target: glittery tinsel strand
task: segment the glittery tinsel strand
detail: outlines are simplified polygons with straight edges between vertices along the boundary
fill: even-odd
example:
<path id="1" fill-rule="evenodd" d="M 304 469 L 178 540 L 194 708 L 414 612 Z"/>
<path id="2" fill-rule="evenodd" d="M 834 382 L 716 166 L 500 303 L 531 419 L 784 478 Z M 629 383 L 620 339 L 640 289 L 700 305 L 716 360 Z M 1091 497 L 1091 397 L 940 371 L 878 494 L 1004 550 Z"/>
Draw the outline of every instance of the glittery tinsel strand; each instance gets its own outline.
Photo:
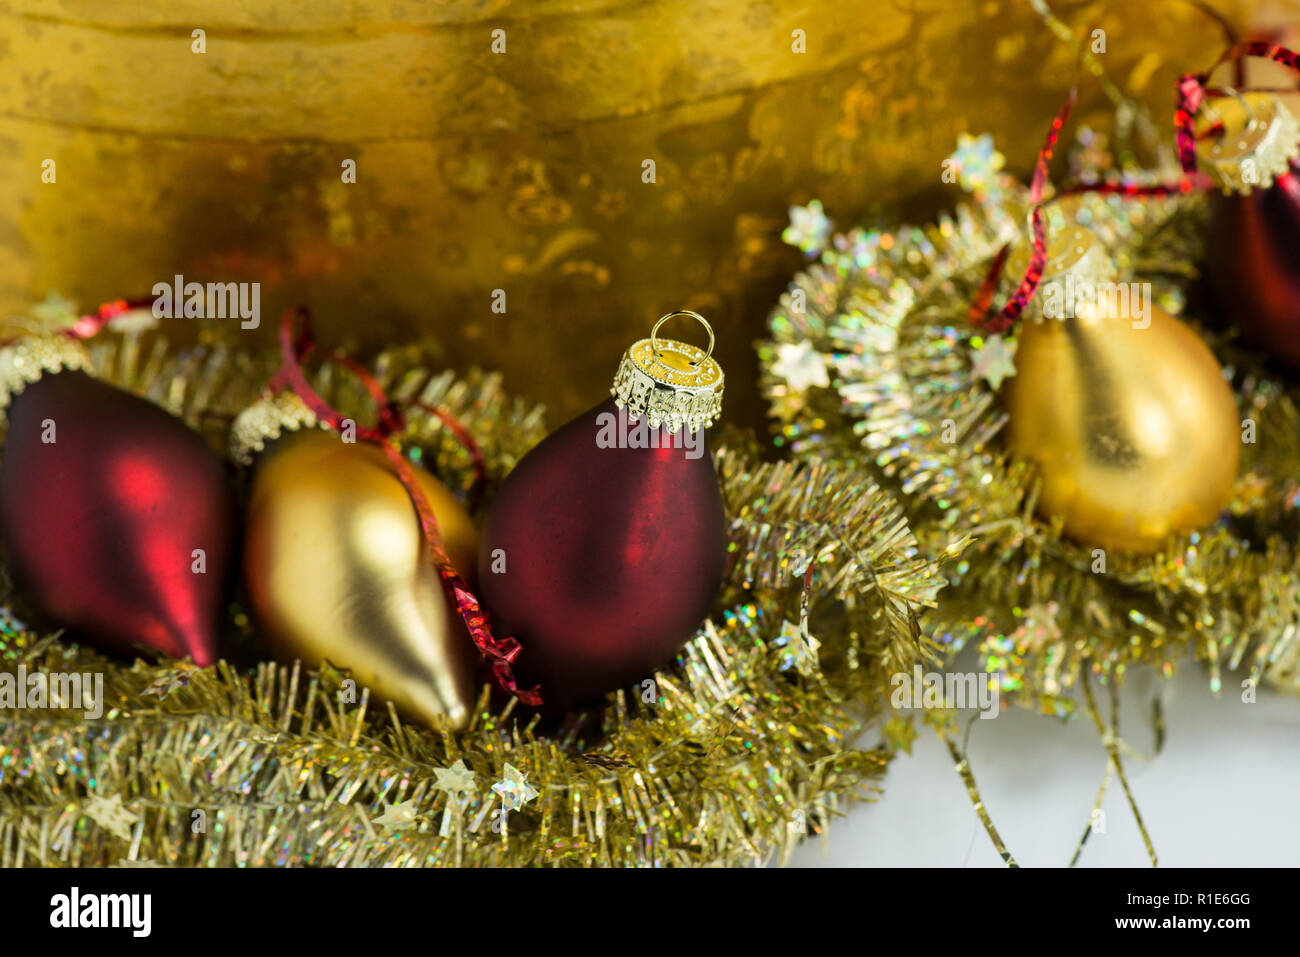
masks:
<path id="1" fill-rule="evenodd" d="M 1082 835 L 1068 865 L 1073 868 L 1077 863 L 1092 833 L 1114 772 L 1114 764 L 1108 759 L 1104 776 Z"/>
<path id="2" fill-rule="evenodd" d="M 936 726 L 936 731 L 946 746 L 954 763 L 954 767 L 961 778 L 976 814 L 984 827 L 995 849 L 1007 867 L 1018 868 L 1019 866 L 1005 844 L 993 823 L 983 802 L 964 748 L 959 748 L 948 729 Z"/>
<path id="3" fill-rule="evenodd" d="M 1080 682 L 1083 688 L 1088 707 L 1101 739 L 1109 754 L 1109 761 L 1114 768 L 1131 810 L 1153 867 L 1158 866 L 1157 856 L 1150 837 L 1127 780 L 1118 746 L 1118 691 L 1113 679 L 1110 684 L 1112 699 L 1112 719 L 1108 726 L 1097 707 L 1089 676 L 1089 668 L 1080 668 Z"/>

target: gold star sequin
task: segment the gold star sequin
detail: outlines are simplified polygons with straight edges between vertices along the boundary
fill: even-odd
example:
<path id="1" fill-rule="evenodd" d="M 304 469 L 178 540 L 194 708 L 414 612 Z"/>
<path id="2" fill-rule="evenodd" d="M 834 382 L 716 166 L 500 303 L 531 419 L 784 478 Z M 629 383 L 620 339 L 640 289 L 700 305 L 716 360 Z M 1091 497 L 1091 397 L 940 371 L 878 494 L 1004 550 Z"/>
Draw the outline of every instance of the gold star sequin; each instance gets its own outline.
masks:
<path id="1" fill-rule="evenodd" d="M 448 792 L 450 796 L 458 800 L 462 799 L 475 791 L 477 787 L 474 774 L 461 759 L 448 768 L 440 768 L 434 769 L 436 789 Z"/>
<path id="2" fill-rule="evenodd" d="M 507 763 L 504 767 L 504 778 L 493 785 L 491 789 L 500 796 L 503 805 L 507 811 L 518 811 L 527 803 L 535 799 L 539 793 L 536 789 L 527 784 L 524 775 L 511 765 Z"/>
<path id="3" fill-rule="evenodd" d="M 831 386 L 825 356 L 816 350 L 808 340 L 796 343 L 785 343 L 776 347 L 777 357 L 770 367 L 773 373 L 785 380 L 791 390 L 802 392 L 813 386 L 825 388 Z"/>
<path id="4" fill-rule="evenodd" d="M 389 829 L 399 831 L 413 828 L 416 824 L 415 800 L 411 799 L 400 803 L 387 805 L 381 815 L 372 819 L 373 822 Z"/>
<path id="5" fill-rule="evenodd" d="M 47 334 L 67 328 L 78 320 L 77 303 L 50 291 L 44 300 L 30 307 L 29 314 Z"/>
<path id="6" fill-rule="evenodd" d="M 818 671 L 820 642 L 808 632 L 806 626 L 801 626 L 785 619 L 778 637 L 778 644 L 784 641 L 782 645 L 785 655 L 782 671 L 792 667 L 804 676 L 812 676 Z"/>
<path id="7" fill-rule="evenodd" d="M 110 799 L 97 795 L 92 796 L 84 807 L 84 813 L 106 830 L 123 839 L 129 840 L 131 836 L 131 827 L 139 820 L 139 816 L 123 806 L 121 796 L 115 793 Z"/>
<path id="8" fill-rule="evenodd" d="M 986 337 L 981 347 L 972 350 L 972 367 L 976 376 L 985 380 L 993 390 L 998 390 L 1005 379 L 1017 375 L 1014 360 L 1017 344 L 1014 338 L 1005 338 L 997 334 Z"/>

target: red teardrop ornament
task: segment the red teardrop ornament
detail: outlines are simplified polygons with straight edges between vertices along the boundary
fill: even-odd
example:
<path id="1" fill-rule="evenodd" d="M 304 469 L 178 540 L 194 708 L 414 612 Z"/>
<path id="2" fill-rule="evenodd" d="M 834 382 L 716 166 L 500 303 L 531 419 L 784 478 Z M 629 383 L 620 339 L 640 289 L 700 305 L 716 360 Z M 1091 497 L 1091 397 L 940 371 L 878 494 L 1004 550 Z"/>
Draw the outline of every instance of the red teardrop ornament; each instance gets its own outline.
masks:
<path id="1" fill-rule="evenodd" d="M 1213 98 L 1201 107 L 1207 118 L 1213 120 L 1196 143 L 1194 156 L 1222 192 L 1212 197 L 1207 246 L 1206 278 L 1221 317 L 1239 327 L 1244 338 L 1262 349 L 1283 366 L 1300 372 L 1300 120 L 1274 90 L 1247 90 Z M 1296 69 L 1294 54 L 1281 48 L 1249 43 L 1225 53 L 1225 61 L 1233 55 L 1265 56 Z"/>
<path id="2" fill-rule="evenodd" d="M 8 569 L 18 588 L 54 623 L 68 629 L 70 638 L 89 640 L 110 650 L 125 651 L 143 645 L 205 667 L 216 662 L 220 617 L 233 555 L 235 504 L 220 462 L 198 434 L 157 406 L 74 370 L 44 375 L 14 398 L 0 471 L 0 530 Z"/>
<path id="3" fill-rule="evenodd" d="M 1300 371 L 1300 174 L 1294 164 L 1289 172 L 1277 178 L 1270 187 L 1245 194 L 1216 195 L 1212 201 L 1207 247 L 1207 275 L 1216 300 L 1226 318 L 1240 328 L 1244 337 L 1293 371 Z"/>
<path id="4" fill-rule="evenodd" d="M 523 647 L 516 666 L 524 686 L 538 681 L 549 712 L 589 702 L 613 688 L 638 684 L 669 660 L 705 618 L 721 583 L 726 555 L 726 523 L 722 501 L 703 428 L 692 439 L 694 451 L 659 427 L 657 448 L 603 447 L 597 438 L 614 416 L 621 434 L 631 435 L 637 427 L 610 399 L 570 422 L 534 448 L 505 480 L 490 510 L 481 542 L 479 565 L 480 593 L 498 634 L 514 636 Z"/>

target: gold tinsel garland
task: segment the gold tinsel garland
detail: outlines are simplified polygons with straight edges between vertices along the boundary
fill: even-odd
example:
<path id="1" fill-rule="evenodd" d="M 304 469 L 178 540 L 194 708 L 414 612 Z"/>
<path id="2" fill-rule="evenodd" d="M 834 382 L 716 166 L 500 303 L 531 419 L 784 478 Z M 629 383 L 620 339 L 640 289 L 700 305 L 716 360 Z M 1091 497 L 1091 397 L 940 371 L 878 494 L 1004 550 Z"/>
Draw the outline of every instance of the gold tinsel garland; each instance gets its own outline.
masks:
<path id="1" fill-rule="evenodd" d="M 1264 374 L 1262 362 L 1219 335 L 1211 344 L 1228 369 L 1242 417 L 1255 421 L 1257 441 L 1246 445 L 1230 513 L 1210 527 L 1177 537 L 1154 557 L 1110 556 L 1105 574 L 1094 573 L 1092 551 L 1062 538 L 1058 525 L 1034 517 L 1035 476 L 1024 463 L 1012 460 L 999 448 L 998 435 L 1006 420 L 995 393 L 972 369 L 972 349 L 981 335 L 965 318 L 998 248 L 1024 235 L 1028 192 L 1008 177 L 982 179 L 977 202 L 963 204 L 933 225 L 858 229 L 832 236 L 824 222 L 795 236 L 819 260 L 798 275 L 769 318 L 771 340 L 760 345 L 764 388 L 778 423 L 778 440 L 800 458 L 828 457 L 867 469 L 901 493 L 920 542 L 935 555 L 959 534 L 975 539 L 957 565 L 934 622 L 934 638 L 950 655 L 977 644 L 987 671 L 999 675 L 1002 689 L 1051 713 L 1067 714 L 1076 706 L 1069 692 L 1089 670 L 1107 680 L 1139 662 L 1168 674 L 1188 652 L 1209 663 L 1214 690 L 1222 684 L 1222 670 L 1245 666 L 1245 680 L 1300 690 L 1300 557 L 1295 544 L 1300 461 L 1295 394 Z M 1068 223 L 1085 225 L 1103 238 L 1125 273 L 1152 285 L 1156 302 L 1176 314 L 1183 312 L 1184 288 L 1200 255 L 1205 205 L 1200 197 L 1143 201 L 1090 194 L 1063 198 L 1050 207 L 1049 232 Z"/>
<path id="2" fill-rule="evenodd" d="M 882 746 L 860 749 L 854 742 L 876 717 L 889 673 L 933 654 L 916 620 L 944 583 L 933 562 L 922 556 L 897 505 L 861 469 L 825 464 L 759 463 L 751 440 L 736 435 L 715 457 L 730 520 L 732 562 L 715 614 L 644 696 L 640 688 L 613 694 L 603 714 L 573 715 L 556 733 L 544 734 L 511 704 L 494 710 L 484 688 L 472 727 L 461 735 L 413 726 L 363 692 L 354 704 L 339 697 L 346 675 L 327 667 L 318 672 L 267 662 L 240 607 L 233 606 L 228 659 L 207 670 L 160 658 L 125 663 L 23 625 L 12 612 L 0 618 L 0 671 L 103 673 L 107 705 L 98 720 L 68 709 L 9 710 L 0 739 L 0 865 L 705 865 L 751 863 L 784 856 L 807 834 L 820 833 L 849 800 L 870 795 L 903 731 L 886 723 Z M 178 354 L 161 337 L 145 332 L 92 340 L 92 361 L 102 379 L 156 400 L 224 446 L 221 433 L 276 365 L 276 358 L 213 345 Z M 442 407 L 466 426 L 482 447 L 494 483 L 545 433 L 541 411 L 505 397 L 496 377 L 475 373 L 462 380 L 428 372 L 425 349 L 385 352 L 374 371 L 391 395 Z M 402 449 L 463 491 L 474 479 L 469 457 L 436 417 L 414 413 Z M 337 406 L 364 416 L 369 399 L 353 381 L 326 366 L 313 384 Z M 517 811 L 501 813 L 504 798 L 527 796 Z"/>

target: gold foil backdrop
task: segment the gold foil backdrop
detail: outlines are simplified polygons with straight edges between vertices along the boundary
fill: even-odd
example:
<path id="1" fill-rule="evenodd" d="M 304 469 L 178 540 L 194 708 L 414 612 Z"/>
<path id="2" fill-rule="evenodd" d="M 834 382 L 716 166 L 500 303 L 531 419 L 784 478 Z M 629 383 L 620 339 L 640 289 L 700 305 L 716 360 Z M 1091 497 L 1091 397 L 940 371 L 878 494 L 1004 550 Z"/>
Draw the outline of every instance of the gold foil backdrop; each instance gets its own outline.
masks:
<path id="1" fill-rule="evenodd" d="M 1004 148 L 1013 172 L 1028 168 L 1043 127 L 1078 74 L 1074 54 L 1047 30 L 1027 0 L 846 2 L 842 0 L 520 0 L 178 0 L 155 4 L 112 0 L 0 0 L 0 315 L 11 314 L 53 288 L 84 305 L 142 293 L 180 273 L 190 282 L 260 281 L 262 325 L 248 340 L 268 340 L 280 309 L 301 302 L 315 310 L 323 338 L 369 350 L 420 334 L 437 337 L 448 365 L 499 368 L 511 390 L 550 404 L 556 422 L 603 396 L 618 356 L 661 313 L 680 306 L 700 310 L 717 326 L 733 420 L 756 422 L 762 414 L 750 341 L 762 334 L 764 313 L 799 262 L 780 239 L 788 206 L 819 196 L 841 221 L 851 221 L 881 204 L 916 213 L 950 202 L 939 168 L 959 130 L 989 131 Z M 1107 71 L 1160 117 L 1170 112 L 1175 74 L 1207 66 L 1225 43 L 1219 28 L 1190 2 L 1059 3 L 1053 9 L 1081 35 L 1104 29 Z M 1085 102 L 1079 119 L 1104 123 L 1108 108 L 1098 96 Z M 1239 24 L 1253 4 L 1224 0 L 1215 8 Z M 183 340 L 199 321 L 177 319 L 167 331 Z M 505 314 L 492 312 L 494 289 L 505 292 Z M 343 182 L 343 163 L 355 160 L 356 183 Z M 46 159 L 55 160 L 55 183 L 41 180 Z"/>

